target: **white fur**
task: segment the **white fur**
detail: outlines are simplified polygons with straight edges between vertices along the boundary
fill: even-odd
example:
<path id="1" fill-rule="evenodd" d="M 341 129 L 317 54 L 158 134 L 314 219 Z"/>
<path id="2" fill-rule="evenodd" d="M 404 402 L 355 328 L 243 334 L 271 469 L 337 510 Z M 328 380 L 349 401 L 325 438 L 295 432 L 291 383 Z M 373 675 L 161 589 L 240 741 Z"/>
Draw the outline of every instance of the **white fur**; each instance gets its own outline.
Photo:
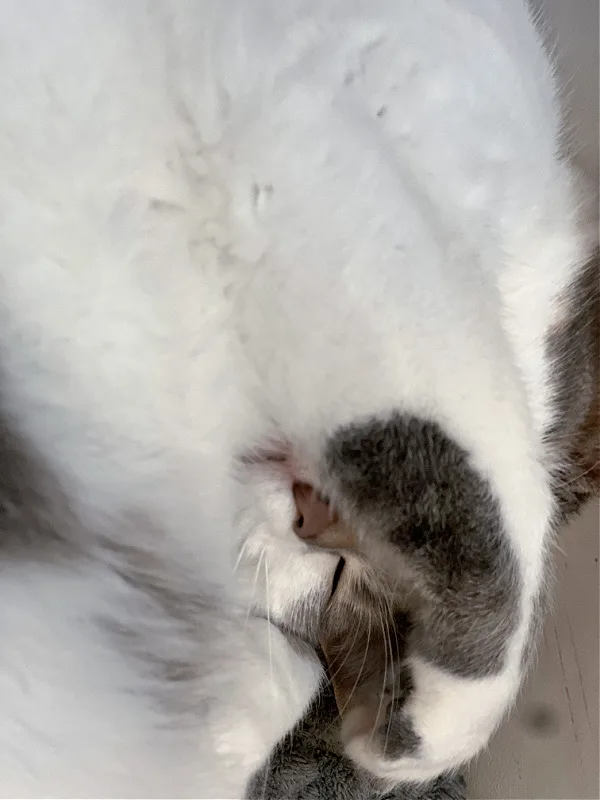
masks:
<path id="1" fill-rule="evenodd" d="M 507 673 L 484 679 L 459 679 L 414 657 L 411 661 L 416 689 L 413 697 L 407 701 L 407 712 L 417 721 L 419 734 L 423 737 L 424 749 L 417 755 L 408 755 L 396 760 L 385 759 L 374 749 L 371 733 L 349 737 L 347 751 L 361 766 L 393 784 L 397 783 L 399 774 L 406 781 L 421 782 L 437 776 L 470 759 L 490 737 L 506 709 L 506 702 L 514 697 L 515 685 L 514 677 Z M 346 725 L 351 727 L 353 720 L 349 717 Z M 459 728 L 456 720 L 462 720 Z"/>
<path id="2" fill-rule="evenodd" d="M 542 437 L 553 411 L 542 342 L 558 315 L 557 299 L 585 255 L 572 176 L 556 156 L 559 125 L 551 73 L 522 1 L 379 0 L 344 2 L 173 0 L 162 2 L 4 0 L 0 12 L 0 338 L 4 405 L 59 479 L 91 533 L 141 508 L 165 535 L 123 527 L 124 543 L 142 544 L 170 564 L 179 581 L 218 595 L 228 613 L 220 656 L 219 702 L 197 734 L 162 731 L 159 713 L 145 696 L 148 678 L 99 643 L 90 620 L 106 608 L 118 619 L 124 587 L 95 565 L 14 571 L 1 590 L 0 707 L 7 733 L 0 741 L 0 772 L 11 795 L 66 793 L 239 796 L 250 773 L 304 710 L 320 680 L 319 666 L 256 612 L 292 625 L 296 607 L 313 591 L 318 602 L 329 587 L 335 561 L 292 542 L 284 490 L 260 477 L 240 484 L 230 468 L 238 452 L 276 433 L 286 436 L 315 475 L 323 439 L 341 423 L 395 407 L 431 416 L 468 449 L 497 492 L 525 580 L 520 623 L 503 676 L 472 684 L 420 670 L 412 704 L 427 757 L 397 762 L 388 778 L 422 779 L 462 762 L 482 746 L 515 695 L 552 512 Z M 241 536 L 246 540 L 237 581 L 233 569 Z M 253 600 L 253 572 L 264 547 L 265 555 Z M 36 644 L 13 668 L 12 653 Z M 134 604 L 131 625 L 145 617 Z M 78 625 L 66 625 L 73 603 Z M 77 694 L 76 707 L 59 699 Z M 22 682 L 30 669 L 32 694 Z"/>

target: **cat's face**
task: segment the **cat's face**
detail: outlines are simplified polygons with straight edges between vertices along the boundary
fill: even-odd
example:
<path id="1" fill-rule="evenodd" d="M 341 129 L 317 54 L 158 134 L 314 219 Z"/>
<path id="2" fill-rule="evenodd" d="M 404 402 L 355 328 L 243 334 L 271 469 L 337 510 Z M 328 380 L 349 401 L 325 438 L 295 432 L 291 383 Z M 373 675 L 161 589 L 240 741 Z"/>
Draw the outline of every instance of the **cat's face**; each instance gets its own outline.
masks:
<path id="1" fill-rule="evenodd" d="M 347 739 L 364 734 L 377 743 L 384 757 L 394 746 L 393 714 L 407 699 L 413 688 L 411 674 L 406 665 L 407 648 L 412 628 L 412 619 L 418 612 L 419 594 L 401 551 L 393 546 L 387 547 L 376 538 L 358 535 L 352 524 L 341 518 L 327 499 L 305 484 L 298 484 L 293 488 L 296 505 L 295 533 L 312 547 L 340 554 L 329 599 L 320 617 L 319 643 L 324 656 L 342 724 L 342 738 Z"/>
<path id="2" fill-rule="evenodd" d="M 263 471 L 256 487 L 264 505 L 261 525 L 249 522 L 244 558 L 251 554 L 252 569 L 245 581 L 252 585 L 254 607 L 289 632 L 322 646 L 342 719 L 341 736 L 347 752 L 356 762 L 384 780 L 427 780 L 467 759 L 492 732 L 519 684 L 522 652 L 514 669 L 514 643 L 519 621 L 520 575 L 492 489 L 472 465 L 468 455 L 433 422 L 397 414 L 342 428 L 329 440 L 315 474 L 321 498 L 293 485 L 293 476 L 280 469 Z M 462 735 L 455 735 L 456 719 L 466 704 L 472 707 Z M 331 514 L 323 497 L 330 498 L 336 513 Z"/>

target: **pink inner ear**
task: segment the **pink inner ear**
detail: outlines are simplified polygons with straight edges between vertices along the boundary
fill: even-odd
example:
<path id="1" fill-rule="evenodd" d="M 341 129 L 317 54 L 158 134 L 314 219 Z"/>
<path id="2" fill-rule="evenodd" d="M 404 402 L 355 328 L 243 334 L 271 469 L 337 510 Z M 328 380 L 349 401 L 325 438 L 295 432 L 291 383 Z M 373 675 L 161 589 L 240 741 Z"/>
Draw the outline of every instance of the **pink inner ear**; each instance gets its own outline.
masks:
<path id="1" fill-rule="evenodd" d="M 317 537 L 336 521 L 337 517 L 327 502 L 321 499 L 312 486 L 304 483 L 294 483 L 293 490 L 297 512 L 297 516 L 294 525 L 294 530 L 299 537 L 305 539 L 312 539 Z"/>

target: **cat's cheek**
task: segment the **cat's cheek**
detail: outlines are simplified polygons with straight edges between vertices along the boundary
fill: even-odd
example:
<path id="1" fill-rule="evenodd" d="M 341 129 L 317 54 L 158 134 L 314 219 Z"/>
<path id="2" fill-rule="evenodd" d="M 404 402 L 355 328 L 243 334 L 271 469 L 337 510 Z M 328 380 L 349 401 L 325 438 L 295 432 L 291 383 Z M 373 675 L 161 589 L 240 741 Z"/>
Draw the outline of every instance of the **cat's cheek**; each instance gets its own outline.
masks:
<path id="1" fill-rule="evenodd" d="M 314 643 L 317 642 L 323 614 L 330 596 L 339 557 L 333 554 L 309 551 L 295 556 L 293 560 L 287 555 L 282 558 L 273 557 L 269 575 L 268 587 L 265 583 L 265 599 L 270 619 L 292 633 Z"/>
<path id="2" fill-rule="evenodd" d="M 293 527 L 297 515 L 291 483 L 281 470 L 272 468 L 270 464 L 258 463 L 246 466 L 246 505 L 238 521 L 241 542 L 235 570 L 241 596 L 241 604 L 249 614 L 263 617 L 290 633 L 316 644 L 322 614 L 329 600 L 339 558 L 337 554 L 312 547 L 297 536 Z"/>

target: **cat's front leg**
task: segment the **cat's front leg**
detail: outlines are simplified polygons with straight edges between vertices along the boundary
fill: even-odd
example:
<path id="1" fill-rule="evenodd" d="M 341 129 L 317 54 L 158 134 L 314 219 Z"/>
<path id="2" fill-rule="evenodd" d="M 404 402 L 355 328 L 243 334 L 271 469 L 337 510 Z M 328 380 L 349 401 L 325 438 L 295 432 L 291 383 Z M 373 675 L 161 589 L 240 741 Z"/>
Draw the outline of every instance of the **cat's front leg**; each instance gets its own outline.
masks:
<path id="1" fill-rule="evenodd" d="M 388 781 L 424 781 L 460 766 L 483 748 L 515 698 L 522 676 L 531 618 L 531 587 L 526 585 L 518 555 L 505 530 L 500 508 L 490 484 L 474 469 L 468 455 L 434 423 L 398 413 L 384 420 L 376 420 L 342 429 L 329 440 L 324 459 L 323 486 L 340 511 L 357 529 L 360 546 L 366 556 L 391 578 L 390 603 L 400 604 L 410 622 L 401 652 L 381 666 L 381 686 L 346 707 L 342 731 L 347 752 L 360 765 Z"/>
<path id="2" fill-rule="evenodd" d="M 236 635 L 224 640 L 221 650 L 222 662 L 213 681 L 220 689 L 218 702 L 213 702 L 205 727 L 218 769 L 220 783 L 215 783 L 211 797 L 238 797 L 253 773 L 262 766 L 275 746 L 296 724 L 306 711 L 323 680 L 323 669 L 313 648 L 293 637 L 287 635 L 266 619 L 252 617 L 241 622 Z"/>
<path id="3" fill-rule="evenodd" d="M 473 679 L 456 676 L 415 656 L 395 667 L 403 682 L 396 688 L 401 699 L 398 703 L 391 686 L 379 717 L 370 713 L 375 706 L 354 708 L 348 714 L 341 729 L 347 754 L 362 767 L 392 785 L 401 782 L 425 782 L 461 767 L 485 746 L 513 700 L 520 683 L 520 676 L 507 672 L 491 678 Z M 410 690 L 407 698 L 406 681 L 409 677 Z"/>

